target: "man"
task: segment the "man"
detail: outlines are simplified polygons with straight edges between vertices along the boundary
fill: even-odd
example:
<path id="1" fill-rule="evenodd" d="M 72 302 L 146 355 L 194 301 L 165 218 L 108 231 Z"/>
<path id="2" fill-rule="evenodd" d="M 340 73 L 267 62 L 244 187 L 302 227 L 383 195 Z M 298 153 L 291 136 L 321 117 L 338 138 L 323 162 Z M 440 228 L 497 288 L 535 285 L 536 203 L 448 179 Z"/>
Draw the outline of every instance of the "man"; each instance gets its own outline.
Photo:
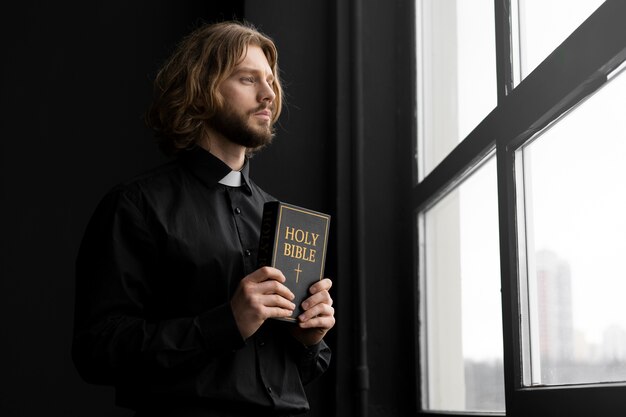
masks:
<path id="1" fill-rule="evenodd" d="M 172 162 L 114 188 L 100 203 L 87 227 L 76 263 L 76 307 L 73 358 L 82 377 L 88 382 L 115 385 L 117 404 L 137 410 L 137 416 L 274 416 L 300 414 L 310 409 L 302 386 L 324 372 L 329 364 L 330 350 L 322 339 L 335 322 L 329 290 L 332 282 L 327 278 L 312 285 L 296 325 L 271 319 L 290 316 L 296 307 L 281 271 L 268 267 L 256 269 L 256 256 L 263 203 L 273 199 L 249 179 L 249 154 L 272 142 L 273 126 L 281 111 L 282 92 L 278 75 L 277 54 L 274 42 L 248 25 L 230 22 L 201 27 L 186 37 L 156 77 L 154 101 L 147 120 L 156 131 L 162 149 L 174 155 Z"/>

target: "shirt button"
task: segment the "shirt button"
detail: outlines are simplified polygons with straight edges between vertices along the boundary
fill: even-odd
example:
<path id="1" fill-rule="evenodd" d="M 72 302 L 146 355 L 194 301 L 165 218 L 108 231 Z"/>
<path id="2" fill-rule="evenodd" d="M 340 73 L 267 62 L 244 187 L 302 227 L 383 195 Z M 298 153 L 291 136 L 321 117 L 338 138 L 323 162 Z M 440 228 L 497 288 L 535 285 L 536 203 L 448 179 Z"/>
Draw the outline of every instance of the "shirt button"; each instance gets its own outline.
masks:
<path id="1" fill-rule="evenodd" d="M 251 251 L 249 250 L 245 250 L 244 254 L 246 255 L 244 256 L 249 256 L 251 255 Z"/>
<path id="2" fill-rule="evenodd" d="M 263 347 L 265 344 L 265 342 L 263 341 L 259 341 L 259 346 Z"/>
<path id="3" fill-rule="evenodd" d="M 266 388 L 269 394 L 270 393 L 271 395 L 272 391 L 272 388 L 269 386 L 266 387 Z"/>
<path id="4" fill-rule="evenodd" d="M 241 214 L 241 209 L 238 207 L 234 209 L 235 213 L 237 214 Z"/>

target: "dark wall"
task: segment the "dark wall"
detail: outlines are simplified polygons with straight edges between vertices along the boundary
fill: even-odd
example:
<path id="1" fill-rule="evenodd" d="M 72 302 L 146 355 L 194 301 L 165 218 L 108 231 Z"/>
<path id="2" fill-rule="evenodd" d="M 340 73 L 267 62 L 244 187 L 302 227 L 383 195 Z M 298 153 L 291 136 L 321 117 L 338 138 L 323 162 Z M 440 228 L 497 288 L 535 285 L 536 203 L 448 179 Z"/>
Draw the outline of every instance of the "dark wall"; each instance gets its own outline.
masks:
<path id="1" fill-rule="evenodd" d="M 156 70 L 180 38 L 202 20 L 211 21 L 243 11 L 243 1 L 208 2 L 183 0 L 125 2 L 117 1 L 61 2 L 33 1 L 6 3 L 1 14 L 1 45 L 2 72 L 0 92 L 2 123 L 0 146 L 0 215 L 2 242 L 0 269 L 0 353 L 3 364 L 0 373 L 0 415 L 9 417 L 46 415 L 63 416 L 123 416 L 129 413 L 114 407 L 112 389 L 83 384 L 70 361 L 73 312 L 73 263 L 85 225 L 99 199 L 114 184 L 163 161 L 142 118 L 151 95 L 151 80 Z"/>
<path id="2" fill-rule="evenodd" d="M 336 103 L 335 126 L 337 157 L 337 216 L 339 224 L 337 302 L 338 319 L 337 386 L 337 416 L 403 416 L 415 414 L 414 338 L 416 326 L 413 319 L 412 221 L 408 206 L 408 197 L 411 186 L 411 164 L 415 122 L 413 1 L 382 2 L 373 0 L 355 0 L 336 3 Z"/>
<path id="3" fill-rule="evenodd" d="M 413 320 L 412 221 L 407 198 L 412 185 L 411 164 L 413 157 L 415 94 L 413 68 L 413 1 L 397 0 L 389 3 L 372 0 L 366 0 L 363 8 L 364 116 L 364 140 L 365 222 L 367 293 L 368 354 L 371 380 L 371 389 L 369 399 L 371 416 L 404 416 L 413 413 L 414 385 L 414 353 L 413 339 L 417 326 Z"/>
<path id="4" fill-rule="evenodd" d="M 132 1 L 56 3 L 42 1 L 15 3 L 0 16 L 1 67 L 0 214 L 2 245 L 0 256 L 0 355 L 4 363 L 0 378 L 0 415 L 9 417 L 42 415 L 77 416 L 128 416 L 129 412 L 113 407 L 113 390 L 82 383 L 69 359 L 73 314 L 73 263 L 86 223 L 99 199 L 113 185 L 163 161 L 142 118 L 151 94 L 151 81 L 160 63 L 168 56 L 177 41 L 199 23 L 242 15 L 274 38 L 279 49 L 281 72 L 287 96 L 274 144 L 253 157 L 251 172 L 258 184 L 278 198 L 332 214 L 327 274 L 333 278 L 337 325 L 327 338 L 334 352 L 331 371 L 307 388 L 313 409 L 308 416 L 396 416 L 412 414 L 413 388 L 411 262 L 411 219 L 405 208 L 409 189 L 413 114 L 411 46 L 411 0 L 385 2 L 362 0 L 362 63 L 353 62 L 355 1 L 310 0 L 234 1 L 149 0 Z M 362 169 L 355 169 L 354 89 L 351 82 L 357 65 L 363 73 Z M 357 353 L 364 342 L 370 371 L 366 411 L 360 410 Z M 360 283 L 354 256 L 357 247 L 362 247 L 365 284 Z M 365 315 L 359 316 L 356 300 L 357 289 L 364 284 Z M 359 206 L 365 218 L 361 232 L 357 233 L 353 218 Z M 361 201 L 353 196 L 358 180 L 365 184 Z M 358 331 L 365 317 L 366 336 Z"/>
<path id="5" fill-rule="evenodd" d="M 255 180 L 269 192 L 286 201 L 323 211 L 329 210 L 332 199 L 332 168 L 334 161 L 334 147 L 329 122 L 329 105 L 333 98 L 329 83 L 332 77 L 331 56 L 328 50 L 332 28 L 327 2 L 316 0 L 291 1 L 287 0 L 273 0 L 268 8 L 268 2 L 250 1 L 246 2 L 245 12 L 246 18 L 274 40 L 279 52 L 279 62 L 285 95 L 285 105 L 277 127 L 277 136 L 272 146 L 259 153 L 253 161 Z"/>

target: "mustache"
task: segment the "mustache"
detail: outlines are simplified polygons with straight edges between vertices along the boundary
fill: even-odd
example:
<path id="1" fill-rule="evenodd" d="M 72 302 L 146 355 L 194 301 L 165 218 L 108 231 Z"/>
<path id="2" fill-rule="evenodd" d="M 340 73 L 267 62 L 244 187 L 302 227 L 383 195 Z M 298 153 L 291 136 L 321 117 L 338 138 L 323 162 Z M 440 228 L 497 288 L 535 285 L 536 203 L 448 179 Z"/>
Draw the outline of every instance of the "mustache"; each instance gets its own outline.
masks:
<path id="1" fill-rule="evenodd" d="M 252 114 L 265 110 L 269 110 L 273 113 L 274 108 L 273 104 L 261 104 L 256 108 L 250 111 L 250 114 Z"/>

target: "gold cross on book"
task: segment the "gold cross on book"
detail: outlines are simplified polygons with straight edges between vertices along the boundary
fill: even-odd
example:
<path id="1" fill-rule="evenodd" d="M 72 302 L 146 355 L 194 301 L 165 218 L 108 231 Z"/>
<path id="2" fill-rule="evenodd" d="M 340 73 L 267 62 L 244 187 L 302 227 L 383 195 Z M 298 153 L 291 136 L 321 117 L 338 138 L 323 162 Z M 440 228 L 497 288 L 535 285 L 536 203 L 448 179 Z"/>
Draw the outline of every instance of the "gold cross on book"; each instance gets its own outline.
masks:
<path id="1" fill-rule="evenodd" d="M 298 283 L 299 275 L 302 271 L 300 268 L 300 263 L 298 263 L 298 265 L 296 269 L 293 270 L 296 272 L 297 272 L 296 277 L 296 283 Z"/>

